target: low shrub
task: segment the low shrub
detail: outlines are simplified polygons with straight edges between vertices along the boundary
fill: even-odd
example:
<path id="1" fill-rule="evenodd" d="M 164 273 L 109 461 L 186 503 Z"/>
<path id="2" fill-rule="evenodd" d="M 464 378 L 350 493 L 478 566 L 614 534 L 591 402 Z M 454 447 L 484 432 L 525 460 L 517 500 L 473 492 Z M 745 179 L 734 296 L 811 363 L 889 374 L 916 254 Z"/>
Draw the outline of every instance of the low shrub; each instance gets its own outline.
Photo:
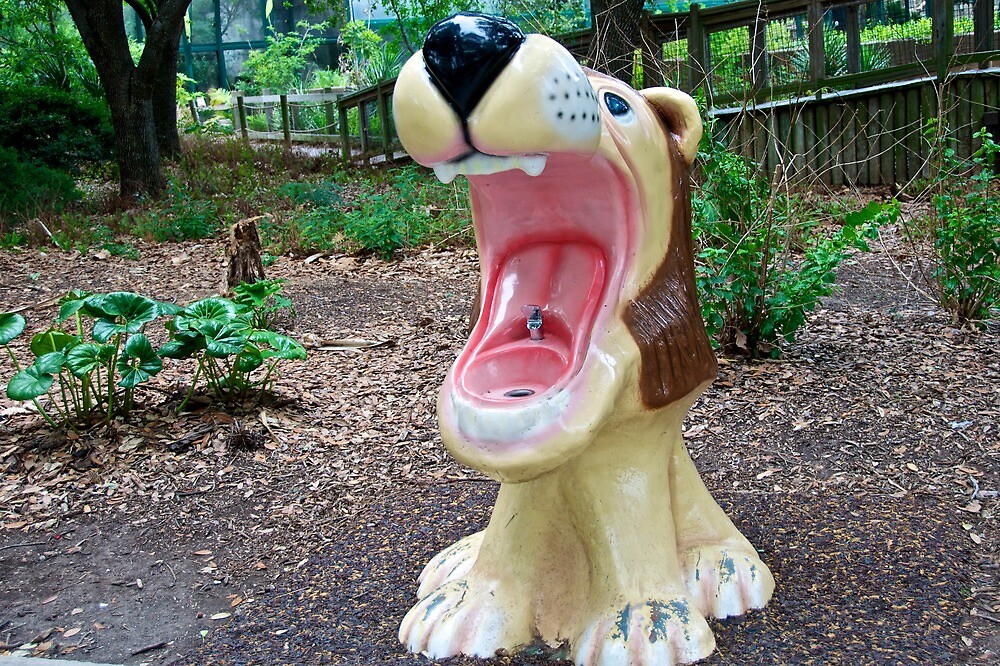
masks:
<path id="1" fill-rule="evenodd" d="M 24 159 L 33 161 L 54 169 L 75 173 L 84 163 L 105 161 L 112 158 L 114 150 L 114 137 L 106 104 L 101 100 L 52 88 L 38 87 L 0 87 L 0 146 L 15 150 Z"/>
<path id="2" fill-rule="evenodd" d="M 0 232 L 7 233 L 8 227 L 18 222 L 22 222 L 44 211 L 59 210 L 68 203 L 80 198 L 80 193 L 76 188 L 73 178 L 66 174 L 45 166 L 21 159 L 15 150 L 0 147 Z"/>
<path id="3" fill-rule="evenodd" d="M 829 234 L 820 233 L 806 211 L 800 210 L 801 200 L 776 191 L 747 159 L 730 151 L 708 131 L 699 154 L 702 182 L 693 197 L 693 226 L 697 245 L 696 276 L 703 316 L 710 336 L 724 351 L 756 357 L 780 355 L 781 341 L 791 342 L 820 298 L 832 294 L 835 270 L 851 247 L 867 249 L 866 239 L 873 238 L 886 213 L 877 203 L 845 216 L 842 227 Z"/>
<path id="4" fill-rule="evenodd" d="M 926 135 L 931 145 L 932 162 L 931 191 L 932 217 L 929 225 L 931 245 L 930 265 L 924 268 L 924 274 L 941 304 L 958 324 L 982 326 L 991 318 L 993 308 L 1000 304 L 1000 175 L 993 169 L 1000 147 L 984 128 L 974 136 L 981 145 L 968 159 L 961 159 L 955 151 L 953 138 L 947 127 L 933 121 L 928 126 Z"/>

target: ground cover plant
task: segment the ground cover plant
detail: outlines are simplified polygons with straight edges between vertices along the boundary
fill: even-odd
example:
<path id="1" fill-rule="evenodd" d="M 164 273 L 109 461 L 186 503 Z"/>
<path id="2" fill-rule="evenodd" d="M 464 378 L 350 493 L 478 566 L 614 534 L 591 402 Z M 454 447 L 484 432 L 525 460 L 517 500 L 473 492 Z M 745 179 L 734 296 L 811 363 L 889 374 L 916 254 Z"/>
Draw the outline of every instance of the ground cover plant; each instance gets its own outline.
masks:
<path id="1" fill-rule="evenodd" d="M 96 424 L 110 425 L 114 418 L 127 418 L 135 405 L 136 388 L 154 378 L 163 368 L 163 358 L 196 360 L 196 371 L 186 382 L 190 387 L 177 409 L 183 409 L 203 380 L 206 388 L 229 405 L 242 403 L 251 395 L 261 396 L 270 388 L 273 373 L 282 359 L 305 359 L 305 350 L 298 342 L 271 329 L 277 312 L 291 305 L 281 293 L 281 282 L 269 281 L 259 285 L 240 285 L 233 300 L 217 297 L 198 300 L 184 307 L 125 291 L 95 294 L 74 290 L 61 297 L 56 322 L 30 337 L 31 363 L 22 366 L 9 344 L 25 330 L 26 322 L 22 314 L 0 313 L 0 346 L 4 346 L 16 372 L 6 383 L 6 397 L 19 402 L 31 401 L 51 428 L 85 429 Z M 147 335 L 147 327 L 156 321 L 169 333 L 167 342 L 154 347 L 154 336 Z"/>

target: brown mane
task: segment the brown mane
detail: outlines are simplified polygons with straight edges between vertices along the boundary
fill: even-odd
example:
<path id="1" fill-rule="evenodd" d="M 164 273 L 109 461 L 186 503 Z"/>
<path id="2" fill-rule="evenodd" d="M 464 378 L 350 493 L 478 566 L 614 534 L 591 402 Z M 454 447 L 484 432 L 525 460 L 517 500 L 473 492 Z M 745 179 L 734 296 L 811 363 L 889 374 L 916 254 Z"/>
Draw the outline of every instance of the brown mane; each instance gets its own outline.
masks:
<path id="1" fill-rule="evenodd" d="M 675 143 L 670 140 L 671 173 L 674 197 L 674 211 L 667 254 L 650 281 L 634 301 L 626 307 L 624 321 L 640 351 L 640 393 L 644 404 L 650 409 L 662 407 L 677 401 L 690 393 L 700 385 L 716 377 L 718 364 L 706 334 L 698 303 L 694 275 L 689 169 L 681 157 Z"/>

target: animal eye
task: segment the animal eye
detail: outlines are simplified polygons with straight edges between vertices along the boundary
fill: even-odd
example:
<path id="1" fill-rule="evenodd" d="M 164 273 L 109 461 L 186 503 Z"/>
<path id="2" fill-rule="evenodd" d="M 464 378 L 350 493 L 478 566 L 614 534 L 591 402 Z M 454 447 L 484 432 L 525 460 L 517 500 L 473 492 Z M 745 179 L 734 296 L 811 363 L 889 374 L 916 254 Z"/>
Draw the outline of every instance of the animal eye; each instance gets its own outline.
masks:
<path id="1" fill-rule="evenodd" d="M 632 110 L 626 100 L 616 94 L 607 91 L 604 95 L 604 99 L 605 105 L 609 111 L 613 116 L 620 117 L 627 115 Z"/>

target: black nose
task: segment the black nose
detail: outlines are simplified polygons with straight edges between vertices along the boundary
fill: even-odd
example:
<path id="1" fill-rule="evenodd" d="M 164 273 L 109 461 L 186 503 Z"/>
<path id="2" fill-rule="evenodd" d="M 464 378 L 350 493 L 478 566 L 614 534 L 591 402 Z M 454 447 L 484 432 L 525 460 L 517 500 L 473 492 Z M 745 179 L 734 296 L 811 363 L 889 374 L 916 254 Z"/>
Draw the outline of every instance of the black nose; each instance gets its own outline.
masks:
<path id="1" fill-rule="evenodd" d="M 524 35 L 516 25 L 509 20 L 476 13 L 461 13 L 441 21 L 431 28 L 424 42 L 423 53 L 426 66 L 435 84 L 461 118 L 465 120 L 525 39 Z"/>

